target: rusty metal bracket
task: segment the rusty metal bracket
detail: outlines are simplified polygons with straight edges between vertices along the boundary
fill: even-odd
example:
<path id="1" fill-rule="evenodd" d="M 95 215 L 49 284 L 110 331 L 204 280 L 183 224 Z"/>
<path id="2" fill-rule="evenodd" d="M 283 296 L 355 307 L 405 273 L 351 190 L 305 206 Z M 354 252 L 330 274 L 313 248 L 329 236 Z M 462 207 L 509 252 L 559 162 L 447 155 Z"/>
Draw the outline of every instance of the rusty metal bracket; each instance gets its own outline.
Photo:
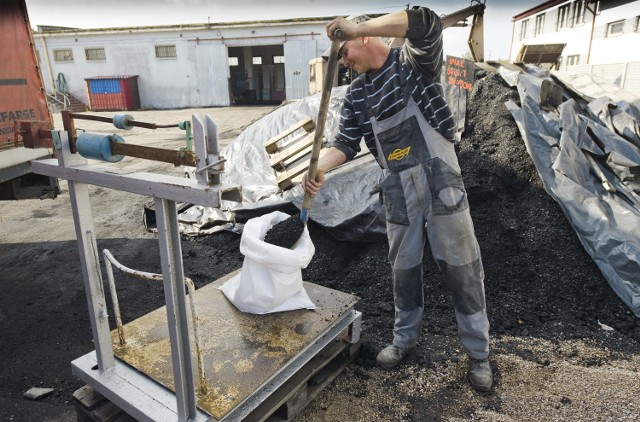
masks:
<path id="1" fill-rule="evenodd" d="M 23 146 L 27 148 L 50 148 L 53 146 L 53 142 L 51 132 L 53 128 L 51 123 L 46 121 L 14 121 L 14 144 L 16 147 Z"/>

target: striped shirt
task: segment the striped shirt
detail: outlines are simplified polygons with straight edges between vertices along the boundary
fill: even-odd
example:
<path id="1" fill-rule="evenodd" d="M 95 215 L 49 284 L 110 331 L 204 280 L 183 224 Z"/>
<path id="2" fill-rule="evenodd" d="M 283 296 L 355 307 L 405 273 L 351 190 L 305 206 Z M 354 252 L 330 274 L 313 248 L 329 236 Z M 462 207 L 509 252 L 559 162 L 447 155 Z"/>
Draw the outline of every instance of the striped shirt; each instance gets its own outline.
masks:
<path id="1" fill-rule="evenodd" d="M 414 100 L 428 123 L 447 139 L 453 140 L 454 120 L 451 111 L 444 98 L 443 89 L 439 81 L 443 61 L 442 38 L 442 24 L 437 15 L 427 8 L 408 11 L 410 22 L 410 34 L 402 47 L 393 48 L 383 66 L 378 70 L 361 75 L 353 81 L 347 91 L 342 107 L 338 134 L 331 145 L 341 150 L 350 161 L 360 150 L 360 141 L 363 136 L 367 146 L 377 158 L 376 145 L 371 123 L 366 111 L 365 98 L 371 107 L 376 120 L 380 121 L 390 117 L 402 109 L 405 90 L 410 90 Z M 416 29 L 415 22 L 420 23 Z"/>

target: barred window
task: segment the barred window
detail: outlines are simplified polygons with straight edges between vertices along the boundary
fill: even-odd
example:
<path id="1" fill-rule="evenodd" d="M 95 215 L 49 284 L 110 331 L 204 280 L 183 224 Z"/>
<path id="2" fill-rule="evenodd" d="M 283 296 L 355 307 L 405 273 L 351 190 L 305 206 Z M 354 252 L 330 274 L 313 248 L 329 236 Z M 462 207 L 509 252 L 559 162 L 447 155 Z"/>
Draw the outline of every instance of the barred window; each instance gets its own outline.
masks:
<path id="1" fill-rule="evenodd" d="M 528 20 L 524 20 L 521 24 L 520 39 L 521 40 L 525 39 L 527 36 L 528 24 Z"/>
<path id="2" fill-rule="evenodd" d="M 57 62 L 73 62 L 74 60 L 73 55 L 73 51 L 70 49 L 54 49 L 53 51 L 54 61 Z"/>
<path id="3" fill-rule="evenodd" d="M 618 21 L 609 23 L 607 26 L 607 37 L 622 35 L 624 31 L 624 26 L 625 20 L 620 20 Z"/>
<path id="4" fill-rule="evenodd" d="M 177 56 L 176 48 L 175 44 L 171 44 L 173 45 L 156 45 L 155 48 L 155 54 L 156 58 L 162 59 L 167 58 L 176 58 Z"/>
<path id="5" fill-rule="evenodd" d="M 536 16 L 535 29 L 535 36 L 541 35 L 542 34 L 544 30 L 545 14 L 541 14 Z"/>
<path id="6" fill-rule="evenodd" d="M 571 4 L 566 4 L 568 5 L 561 6 L 558 10 L 557 31 L 561 30 L 570 26 L 570 12 Z"/>
<path id="7" fill-rule="evenodd" d="M 578 1 L 574 1 L 574 5 L 573 22 L 574 25 L 580 25 L 585 23 L 585 2 L 584 0 L 580 0 Z"/>
<path id="8" fill-rule="evenodd" d="M 567 56 L 567 58 L 566 62 L 567 66 L 574 66 L 579 64 L 580 55 L 569 55 L 571 56 Z"/>
<path id="9" fill-rule="evenodd" d="M 105 48 L 86 48 L 85 51 L 85 57 L 87 61 L 102 61 L 106 60 Z"/>

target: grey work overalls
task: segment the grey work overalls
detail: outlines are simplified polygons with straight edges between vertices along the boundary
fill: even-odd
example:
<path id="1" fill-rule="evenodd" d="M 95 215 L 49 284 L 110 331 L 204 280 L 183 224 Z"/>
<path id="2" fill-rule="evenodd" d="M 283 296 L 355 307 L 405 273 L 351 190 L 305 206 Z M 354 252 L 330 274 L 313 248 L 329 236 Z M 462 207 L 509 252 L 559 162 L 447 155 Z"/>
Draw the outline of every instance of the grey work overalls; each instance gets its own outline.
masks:
<path id="1" fill-rule="evenodd" d="M 489 324 L 486 311 L 484 289 L 484 272 L 454 145 L 430 126 L 410 94 L 410 89 L 405 88 L 404 109 L 381 122 L 376 120 L 370 105 L 365 102 L 376 140 L 379 164 L 387 170 L 387 176 L 381 184 L 386 212 L 389 255 L 393 274 L 395 309 L 394 346 L 404 348 L 416 344 L 420 331 L 424 307 L 422 262 L 425 237 L 425 224 L 433 256 L 445 278 L 453 297 L 460 341 L 467 354 L 474 359 L 487 359 L 489 352 Z"/>

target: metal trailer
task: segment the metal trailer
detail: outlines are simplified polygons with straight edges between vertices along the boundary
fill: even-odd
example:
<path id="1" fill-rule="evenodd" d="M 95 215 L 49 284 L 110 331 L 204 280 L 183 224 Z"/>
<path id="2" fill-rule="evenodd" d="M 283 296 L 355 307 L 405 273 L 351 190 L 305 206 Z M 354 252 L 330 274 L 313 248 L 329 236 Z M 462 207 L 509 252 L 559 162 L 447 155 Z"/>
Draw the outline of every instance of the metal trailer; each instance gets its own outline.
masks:
<path id="1" fill-rule="evenodd" d="M 0 55 L 2 62 L 0 69 L 0 200 L 55 197 L 60 191 L 56 179 L 31 173 L 30 160 L 52 157 L 53 151 L 50 139 L 26 148 L 16 131 L 16 121 L 30 121 L 35 129 L 52 129 L 52 117 L 49 111 L 41 73 L 26 7 L 25 0 L 3 0 L 0 4 Z"/>
<path id="2" fill-rule="evenodd" d="M 177 211 L 177 201 L 218 208 L 222 200 L 241 201 L 241 187 L 220 184 L 219 174 L 224 170 L 224 159 L 218 155 L 216 124 L 207 116 L 192 116 L 194 154 L 181 158 L 196 163 L 196 179 L 189 179 L 150 173 L 133 172 L 90 163 L 77 152 L 80 139 L 75 134 L 72 114 L 66 113 L 64 131 L 37 132 L 52 138 L 58 159 L 32 161 L 33 172 L 67 180 L 72 207 L 95 350 L 73 361 L 73 372 L 95 390 L 129 415 L 141 421 L 289 420 L 335 378 L 357 351 L 360 343 L 361 314 L 354 309 L 357 297 L 309 283 L 305 284 L 307 292 L 318 308 L 314 311 L 303 310 L 264 315 L 244 314 L 232 306 L 217 288 L 234 273 L 196 291 L 190 290 L 190 308 L 187 303 Z M 154 197 L 162 274 L 137 274 L 149 278 L 163 281 L 166 306 L 114 330 L 110 329 L 97 244 L 90 205 L 89 184 Z M 100 148 L 92 148 L 111 160 L 115 147 L 121 153 L 170 161 L 173 151 L 142 147 L 96 138 Z M 107 268 L 112 294 L 115 290 L 111 263 L 128 272 L 109 253 Z M 112 119 L 120 125 L 149 127 L 144 123 L 120 118 Z M 96 116 L 76 116 L 76 118 L 103 119 Z M 114 300 L 115 314 L 118 321 L 117 300 Z M 82 134 L 92 140 L 92 134 Z"/>

